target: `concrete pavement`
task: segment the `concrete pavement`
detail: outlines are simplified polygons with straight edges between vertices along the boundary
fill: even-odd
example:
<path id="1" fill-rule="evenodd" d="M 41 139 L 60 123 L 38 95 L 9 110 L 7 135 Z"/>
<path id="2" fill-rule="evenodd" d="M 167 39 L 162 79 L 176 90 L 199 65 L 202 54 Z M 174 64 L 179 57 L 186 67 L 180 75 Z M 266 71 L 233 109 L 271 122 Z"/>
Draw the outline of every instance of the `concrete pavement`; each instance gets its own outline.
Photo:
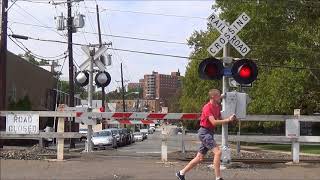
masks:
<path id="1" fill-rule="evenodd" d="M 173 162 L 164 164 L 159 162 L 157 158 L 127 157 L 119 157 L 105 156 L 94 153 L 83 155 L 78 158 L 73 158 L 63 162 L 52 162 L 44 160 L 28 160 L 1 160 L 1 172 L 0 179 L 5 180 L 30 179 L 35 180 L 39 179 L 62 180 L 74 180 L 72 179 L 83 180 L 87 179 L 94 180 L 131 180 L 135 179 L 140 180 L 144 179 L 165 180 L 172 180 L 177 178 L 173 174 L 182 168 L 187 162 Z M 246 179 L 250 180 L 275 179 L 317 179 L 320 175 L 320 165 L 293 166 L 289 166 L 282 164 L 272 165 L 251 167 L 230 169 L 224 170 L 222 173 L 226 180 L 229 179 Z M 187 179 L 198 180 L 207 180 L 214 179 L 213 171 L 206 166 L 209 164 L 201 164 L 186 175 Z"/>

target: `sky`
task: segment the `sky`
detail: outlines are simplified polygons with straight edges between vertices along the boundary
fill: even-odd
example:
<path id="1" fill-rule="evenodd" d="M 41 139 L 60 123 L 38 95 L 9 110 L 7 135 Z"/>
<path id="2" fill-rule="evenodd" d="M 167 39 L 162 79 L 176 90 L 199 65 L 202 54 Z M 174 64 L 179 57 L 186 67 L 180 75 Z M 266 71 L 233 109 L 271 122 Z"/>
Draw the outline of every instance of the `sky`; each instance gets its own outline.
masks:
<path id="1" fill-rule="evenodd" d="M 101 33 L 147 39 L 176 42 L 181 43 L 163 43 L 112 37 L 103 35 L 101 40 L 106 43 L 112 42 L 112 47 L 115 48 L 164 54 L 168 54 L 182 56 L 189 56 L 193 49 L 186 44 L 187 40 L 194 31 L 206 30 L 207 18 L 213 11 L 211 8 L 214 1 L 205 0 L 191 1 L 173 1 L 165 0 L 153 1 L 145 0 L 135 1 L 131 0 L 127 1 L 113 0 L 85 0 L 84 2 L 74 3 L 72 9 L 74 14 L 79 13 L 85 15 L 85 27 L 73 34 L 73 42 L 83 44 L 98 44 L 98 35 L 93 33 L 97 33 L 96 8 L 96 3 L 98 3 L 100 11 L 100 15 Z M 63 13 L 65 17 L 67 13 L 67 8 L 66 4 L 54 5 L 48 3 L 49 0 L 29 0 L 23 1 L 19 0 L 9 9 L 8 16 L 8 34 L 12 33 L 42 39 L 46 39 L 63 41 L 67 41 L 66 31 L 57 31 L 54 17 Z M 106 91 L 111 91 L 121 86 L 120 63 L 123 63 L 123 69 L 125 84 L 129 83 L 138 82 L 142 78 L 144 74 L 150 74 L 155 71 L 161 74 L 167 74 L 179 70 L 184 76 L 188 62 L 188 59 L 149 55 L 112 50 L 109 49 L 105 52 L 112 55 L 112 65 L 107 67 L 107 71 L 111 74 L 112 80 Z M 23 47 L 40 56 L 47 57 L 52 57 L 60 55 L 67 51 L 67 44 L 63 44 L 30 40 L 19 40 L 18 44 Z M 81 64 L 89 57 L 82 51 L 80 46 L 73 45 L 73 56 L 77 67 Z M 68 60 L 62 59 L 58 61 L 61 66 L 56 68 L 63 71 L 62 79 L 68 79 Z M 8 50 L 16 54 L 22 54 L 25 52 L 8 38 Z M 13 3 L 9 0 L 9 7 Z M 63 2 L 60 0 L 54 2 Z"/>

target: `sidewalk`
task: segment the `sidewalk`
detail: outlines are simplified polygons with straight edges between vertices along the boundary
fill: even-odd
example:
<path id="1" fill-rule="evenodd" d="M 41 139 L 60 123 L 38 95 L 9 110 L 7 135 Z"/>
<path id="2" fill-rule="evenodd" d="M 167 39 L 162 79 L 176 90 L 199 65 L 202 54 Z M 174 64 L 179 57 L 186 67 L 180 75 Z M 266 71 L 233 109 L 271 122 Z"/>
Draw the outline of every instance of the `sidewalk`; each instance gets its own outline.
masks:
<path id="1" fill-rule="evenodd" d="M 34 160 L 1 160 L 1 168 L 0 179 L 4 180 L 9 179 L 60 179 L 73 179 L 82 180 L 87 179 L 102 180 L 118 180 L 132 179 L 142 180 L 140 179 L 157 180 L 176 179 L 174 173 L 182 168 L 187 162 L 175 162 L 164 164 L 160 162 L 158 158 L 126 157 L 118 157 L 108 156 L 101 154 L 84 154 L 80 157 L 71 159 L 61 162 L 53 162 L 45 160 L 40 161 Z M 317 179 L 320 175 L 320 164 L 307 165 L 301 166 L 289 166 L 282 164 L 276 164 L 272 165 L 260 165 L 243 168 L 228 169 L 223 171 L 222 173 L 226 180 L 229 179 L 246 179 L 250 180 L 271 179 Z M 213 172 L 206 166 L 209 164 L 202 164 L 197 167 L 187 174 L 186 178 L 193 180 L 207 180 L 214 179 Z"/>

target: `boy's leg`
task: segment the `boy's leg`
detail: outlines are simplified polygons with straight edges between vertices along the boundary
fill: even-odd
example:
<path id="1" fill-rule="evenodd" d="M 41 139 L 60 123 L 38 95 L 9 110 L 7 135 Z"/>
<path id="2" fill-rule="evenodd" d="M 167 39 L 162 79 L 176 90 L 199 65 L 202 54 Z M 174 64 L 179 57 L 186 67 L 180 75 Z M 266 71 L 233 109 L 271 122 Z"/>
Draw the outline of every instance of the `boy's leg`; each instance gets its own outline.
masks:
<path id="1" fill-rule="evenodd" d="M 183 174 L 187 173 L 189 171 L 203 160 L 204 155 L 202 153 L 198 152 L 195 158 L 192 159 L 180 172 Z"/>
<path id="2" fill-rule="evenodd" d="M 216 177 L 221 177 L 220 166 L 221 152 L 221 148 L 220 150 L 219 146 L 217 146 L 213 148 L 214 158 L 213 162 L 214 164 L 214 168 Z"/>

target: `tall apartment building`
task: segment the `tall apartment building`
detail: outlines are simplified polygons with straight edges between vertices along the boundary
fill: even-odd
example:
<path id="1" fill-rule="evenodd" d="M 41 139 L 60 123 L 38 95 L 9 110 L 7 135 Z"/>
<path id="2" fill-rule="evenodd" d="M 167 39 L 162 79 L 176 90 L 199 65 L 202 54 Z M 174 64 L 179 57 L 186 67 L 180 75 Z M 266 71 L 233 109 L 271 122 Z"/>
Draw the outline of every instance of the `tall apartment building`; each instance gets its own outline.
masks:
<path id="1" fill-rule="evenodd" d="M 179 70 L 178 72 L 172 72 L 171 75 L 160 74 L 157 72 L 152 72 L 152 74 L 150 74 L 144 75 L 143 91 L 143 95 L 144 99 L 167 99 L 175 95 L 176 91 L 181 87 L 181 78 Z"/>

